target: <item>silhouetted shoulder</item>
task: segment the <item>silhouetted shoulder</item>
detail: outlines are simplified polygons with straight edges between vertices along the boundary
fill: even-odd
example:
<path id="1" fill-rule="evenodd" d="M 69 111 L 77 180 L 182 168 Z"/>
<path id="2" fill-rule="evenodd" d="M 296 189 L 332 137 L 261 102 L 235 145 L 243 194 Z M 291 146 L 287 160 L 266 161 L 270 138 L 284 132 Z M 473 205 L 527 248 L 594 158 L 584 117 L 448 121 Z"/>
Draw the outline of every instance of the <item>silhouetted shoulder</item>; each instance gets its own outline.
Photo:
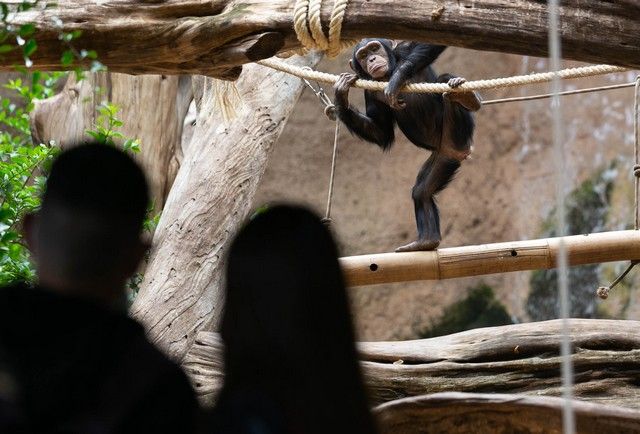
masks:
<path id="1" fill-rule="evenodd" d="M 214 409 L 209 413 L 206 428 L 207 432 L 218 434 L 288 434 L 283 417 L 277 405 L 269 397 L 261 395 L 258 390 L 228 391 L 223 390 Z"/>
<path id="2" fill-rule="evenodd" d="M 122 313 L 109 310 L 83 299 L 58 295 L 41 289 L 16 286 L 0 289 L 0 350 L 6 359 L 4 363 L 16 381 L 20 406 L 31 428 L 73 427 L 73 432 L 90 432 L 88 427 L 97 424 L 107 432 L 193 432 L 197 406 L 192 389 L 184 373 L 146 339 L 143 328 L 139 324 Z"/>

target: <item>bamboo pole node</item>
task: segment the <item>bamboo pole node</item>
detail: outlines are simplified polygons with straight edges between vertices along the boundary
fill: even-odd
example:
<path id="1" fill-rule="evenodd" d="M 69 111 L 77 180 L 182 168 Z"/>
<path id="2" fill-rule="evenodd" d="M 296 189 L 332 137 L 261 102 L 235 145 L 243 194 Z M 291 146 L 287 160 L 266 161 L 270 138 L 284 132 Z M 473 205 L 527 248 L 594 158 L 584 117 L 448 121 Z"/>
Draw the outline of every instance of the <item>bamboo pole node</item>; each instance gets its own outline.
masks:
<path id="1" fill-rule="evenodd" d="M 530 270 L 547 269 L 555 268 L 560 244 L 560 238 L 541 239 L 446 248 L 431 251 L 370 254 L 340 258 L 340 261 L 345 278 L 349 286 L 364 286 L 377 284 L 429 280 L 437 280 Z M 568 256 L 568 264 L 574 266 L 608 262 L 627 261 L 631 260 L 635 264 L 640 261 L 640 231 L 627 230 L 568 236 L 563 238 Z"/>

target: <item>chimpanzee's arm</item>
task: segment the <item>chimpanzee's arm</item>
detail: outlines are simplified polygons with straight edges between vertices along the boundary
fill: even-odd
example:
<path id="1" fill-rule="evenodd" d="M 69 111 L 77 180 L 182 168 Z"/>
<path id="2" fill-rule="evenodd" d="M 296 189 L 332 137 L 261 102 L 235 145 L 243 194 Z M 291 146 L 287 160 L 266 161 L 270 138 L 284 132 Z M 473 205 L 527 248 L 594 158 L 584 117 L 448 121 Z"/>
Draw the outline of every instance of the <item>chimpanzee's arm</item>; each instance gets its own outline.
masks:
<path id="1" fill-rule="evenodd" d="M 466 109 L 470 111 L 478 111 L 482 105 L 482 100 L 478 93 L 474 91 L 467 91 L 463 92 L 448 92 L 443 95 L 446 99 L 459 104 Z M 455 88 L 466 82 L 466 79 L 450 74 L 442 74 L 437 78 L 437 82 L 444 83 L 448 83 L 450 87 Z"/>
<path id="2" fill-rule="evenodd" d="M 350 132 L 365 140 L 376 144 L 384 150 L 389 149 L 394 140 L 394 118 L 392 108 L 374 98 L 367 90 L 365 93 L 366 115 L 361 113 L 350 105 L 348 98 L 348 90 L 358 77 L 352 74 L 344 73 L 340 77 L 335 86 L 335 99 L 334 103 L 336 110 L 337 117 L 346 125 Z"/>
<path id="3" fill-rule="evenodd" d="M 346 125 L 350 132 L 365 140 L 376 144 L 384 150 L 388 150 L 394 142 L 394 128 L 393 113 L 390 107 L 370 96 L 368 92 L 365 92 L 366 115 L 361 113 L 356 109 L 350 106 L 344 107 L 336 105 L 338 118 Z"/>
<path id="4" fill-rule="evenodd" d="M 400 89 L 405 85 L 408 80 L 416 76 L 423 69 L 433 63 L 446 48 L 446 46 L 425 44 L 413 42 L 408 43 L 400 43 L 393 52 L 396 56 L 397 65 L 391 76 L 385 93 L 389 95 L 397 95 Z"/>

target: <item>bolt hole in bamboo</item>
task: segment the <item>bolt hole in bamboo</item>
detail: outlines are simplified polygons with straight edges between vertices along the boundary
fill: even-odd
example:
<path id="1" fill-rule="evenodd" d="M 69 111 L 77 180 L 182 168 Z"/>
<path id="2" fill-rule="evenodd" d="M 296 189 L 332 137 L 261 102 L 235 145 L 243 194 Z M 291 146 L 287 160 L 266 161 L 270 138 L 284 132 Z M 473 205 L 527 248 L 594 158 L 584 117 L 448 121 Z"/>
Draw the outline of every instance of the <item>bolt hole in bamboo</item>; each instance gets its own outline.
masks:
<path id="1" fill-rule="evenodd" d="M 542 239 L 447 248 L 440 249 L 435 251 L 373 254 L 340 258 L 341 263 L 348 285 L 355 286 L 423 280 L 435 280 L 529 270 L 554 268 L 559 250 L 559 238 Z M 628 230 L 569 236 L 564 239 L 568 254 L 569 265 L 582 265 L 606 262 L 633 260 L 640 260 L 640 231 Z"/>

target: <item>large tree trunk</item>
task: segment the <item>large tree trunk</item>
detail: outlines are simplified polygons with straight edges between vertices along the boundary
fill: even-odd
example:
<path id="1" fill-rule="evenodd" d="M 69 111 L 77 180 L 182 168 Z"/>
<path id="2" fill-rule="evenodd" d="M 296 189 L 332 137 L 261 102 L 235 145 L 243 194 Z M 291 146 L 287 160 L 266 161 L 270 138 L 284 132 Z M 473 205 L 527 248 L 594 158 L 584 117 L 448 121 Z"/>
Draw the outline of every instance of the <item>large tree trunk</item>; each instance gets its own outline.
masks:
<path id="1" fill-rule="evenodd" d="M 520 393 L 530 395 L 561 396 L 560 360 L 561 320 L 548 321 L 478 329 L 446 336 L 414 341 L 360 343 L 361 360 L 372 403 L 377 404 L 405 397 L 441 392 L 506 393 Z M 575 373 L 575 397 L 582 400 L 640 409 L 640 386 L 637 379 L 640 374 L 640 337 L 637 332 L 640 322 L 627 321 L 571 319 L 572 360 Z M 221 385 L 223 369 L 221 352 L 223 347 L 218 334 L 201 332 L 183 363 L 203 403 L 211 405 Z"/>
<path id="2" fill-rule="evenodd" d="M 207 325 L 216 326 L 222 306 L 221 280 L 225 253 L 231 238 L 244 220 L 251 207 L 253 197 L 263 174 L 274 143 L 278 138 L 303 88 L 303 84 L 299 79 L 256 65 L 248 66 L 237 84 L 240 103 L 233 118 L 227 123 L 218 107 L 214 79 L 205 79 L 202 97 L 196 92 L 196 101 L 200 108 L 192 140 L 184 155 L 184 159 L 170 194 L 154 238 L 154 244 L 144 282 L 132 308 L 132 315 L 144 323 L 151 338 L 177 360 L 182 358 L 195 338 L 197 332 Z M 315 65 L 321 56 L 311 55 L 304 58 L 291 59 L 300 65 Z"/>
<path id="3" fill-rule="evenodd" d="M 91 138 L 85 132 L 94 128 L 97 116 L 96 107 L 103 101 L 110 101 L 121 108 L 117 116 L 125 124 L 119 129 L 125 136 L 141 139 L 141 152 L 133 156 L 146 171 L 151 188 L 156 212 L 161 210 L 179 167 L 178 159 L 181 154 L 181 138 L 185 116 L 192 98 L 189 76 L 133 76 L 120 74 L 97 73 L 88 75 L 82 82 L 77 82 L 72 74 L 61 93 L 45 100 L 37 101 L 31 115 L 31 128 L 35 143 L 47 143 L 53 139 L 62 149 Z"/>
<path id="4" fill-rule="evenodd" d="M 384 434 L 465 434 L 469 433 L 480 434 L 511 433 L 526 434 L 563 434 L 562 411 L 565 401 L 559 398 L 522 396 L 497 394 L 440 393 L 432 395 L 401 399 L 381 405 L 375 411 L 379 424 L 380 432 Z M 577 401 L 571 401 L 576 423 L 576 432 L 580 434 L 601 434 L 605 433 L 628 434 L 640 434 L 640 411 L 612 406 L 599 405 Z"/>
<path id="5" fill-rule="evenodd" d="M 77 49 L 96 49 L 101 61 L 114 72 L 184 74 L 189 73 L 231 78 L 237 77 L 239 65 L 271 56 L 281 50 L 299 47 L 293 29 L 294 0 L 169 0 L 159 1 L 137 0 L 113 0 L 108 2 L 91 0 L 59 0 L 55 6 L 12 15 L 11 22 L 16 24 L 35 23 L 39 48 L 33 57 L 34 68 L 59 70 L 61 53 L 69 48 L 59 40 L 60 31 L 83 30 L 82 37 L 72 42 Z M 517 54 L 547 56 L 548 15 L 546 2 L 534 0 L 483 0 L 444 1 L 384 0 L 351 0 L 346 10 L 342 35 L 346 38 L 380 37 L 431 42 L 477 49 L 509 52 Z M 640 4 L 623 0 L 602 1 L 566 0 L 559 11 L 562 53 L 566 58 L 640 68 Z M 3 56 L 0 65 L 5 69 L 23 61 L 19 49 Z M 325 1 L 322 8 L 322 22 L 327 26 L 333 2 Z M 22 0 L 9 0 L 14 5 Z M 62 29 L 55 24 L 61 20 Z"/>

